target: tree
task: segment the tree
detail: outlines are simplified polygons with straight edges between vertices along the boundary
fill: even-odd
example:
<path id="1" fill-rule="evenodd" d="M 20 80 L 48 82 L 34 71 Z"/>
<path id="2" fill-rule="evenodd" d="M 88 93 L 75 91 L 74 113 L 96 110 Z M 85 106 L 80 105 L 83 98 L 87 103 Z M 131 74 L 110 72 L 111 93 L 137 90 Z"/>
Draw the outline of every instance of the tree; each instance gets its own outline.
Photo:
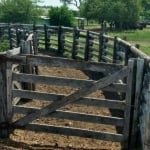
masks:
<path id="1" fill-rule="evenodd" d="M 1 12 L 0 19 L 1 21 L 11 23 L 17 23 L 15 22 L 22 23 L 29 23 L 35 21 L 35 20 L 37 17 L 40 11 L 38 8 L 37 10 L 34 4 L 33 4 L 31 0 L 1 0 L 0 5 L 0 14 Z"/>
<path id="2" fill-rule="evenodd" d="M 142 0 L 142 4 L 143 8 L 142 17 L 143 15 L 144 19 L 150 19 L 150 1 L 148 0 Z"/>
<path id="3" fill-rule="evenodd" d="M 101 24 L 105 23 L 103 22 L 113 23 L 117 29 L 126 28 L 134 28 L 136 25 L 139 19 L 141 10 L 141 0 L 102 0 L 91 0 L 93 1 L 88 0 L 84 0 L 81 5 L 80 10 L 81 14 L 89 19 L 90 18 L 97 20 Z"/>
<path id="4" fill-rule="evenodd" d="M 74 20 L 73 16 L 73 12 L 66 7 L 67 6 L 64 6 L 60 7 L 50 7 L 49 13 L 49 17 L 52 25 L 56 25 L 57 26 L 61 25 L 66 26 L 73 26 L 73 22 Z"/>
<path id="5" fill-rule="evenodd" d="M 59 0 L 65 5 L 74 5 L 78 10 L 80 8 L 80 4 L 81 4 L 83 0 Z"/>

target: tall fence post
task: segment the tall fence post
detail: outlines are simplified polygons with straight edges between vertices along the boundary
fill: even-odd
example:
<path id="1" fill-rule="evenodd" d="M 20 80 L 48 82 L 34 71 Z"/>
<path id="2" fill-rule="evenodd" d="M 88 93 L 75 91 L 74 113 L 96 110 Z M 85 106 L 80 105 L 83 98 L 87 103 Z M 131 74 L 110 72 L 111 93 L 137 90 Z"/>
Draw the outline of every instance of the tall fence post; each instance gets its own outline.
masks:
<path id="1" fill-rule="evenodd" d="M 123 131 L 124 139 L 122 145 L 123 149 L 124 149 L 128 150 L 129 146 L 129 142 L 130 128 L 131 111 L 131 106 L 133 98 L 133 92 L 134 84 L 133 80 L 135 77 L 135 60 L 131 59 L 130 61 L 129 59 L 128 67 L 129 71 L 128 69 L 127 85 L 128 92 L 126 94 L 125 100 L 126 100 L 124 116 L 125 120 L 124 122 L 125 122 Z"/>
<path id="2" fill-rule="evenodd" d="M 89 35 L 89 31 L 87 30 L 86 34 L 86 38 L 85 49 L 85 53 L 84 60 L 87 61 L 89 60 L 89 54 L 90 53 L 89 49 L 90 51 L 89 46 L 89 37 L 90 39 Z"/>
<path id="3" fill-rule="evenodd" d="M 148 84 L 147 82 L 148 86 L 147 93 L 145 93 L 145 99 L 147 102 L 147 109 L 148 107 L 147 112 L 148 110 L 147 114 L 145 122 L 146 122 L 145 126 L 146 124 L 145 129 L 145 137 L 144 146 L 144 150 L 149 150 L 150 148 L 150 109 L 149 111 L 150 105 L 150 74 L 148 77 Z"/>
<path id="4" fill-rule="evenodd" d="M 73 33 L 73 39 L 72 52 L 72 58 L 75 59 L 76 59 L 76 56 L 78 52 L 76 51 L 78 51 L 79 39 L 79 32 L 77 28 L 74 28 Z"/>
<path id="5" fill-rule="evenodd" d="M 13 48 L 12 43 L 12 39 L 11 30 L 11 26 L 9 24 L 8 28 L 8 32 L 9 42 L 10 46 L 9 44 L 10 48 L 11 50 Z"/>
<path id="6" fill-rule="evenodd" d="M 143 86 L 142 91 L 142 95 L 140 103 L 140 111 L 141 109 L 140 116 L 140 129 L 142 145 L 143 150 L 149 150 L 150 148 L 150 108 L 149 110 L 150 106 L 150 70 L 149 72 L 150 68 L 150 64 L 146 65 L 145 63 L 145 71 L 146 71 L 144 75 Z"/>
<path id="7" fill-rule="evenodd" d="M 62 39 L 63 33 L 62 32 L 62 28 L 63 27 L 59 26 L 58 31 L 58 55 L 62 55 L 63 53 L 63 46 Z"/>
<path id="8" fill-rule="evenodd" d="M 47 26 L 48 25 L 44 24 L 44 28 L 45 40 L 45 50 L 47 51 L 49 47 L 48 44 L 48 37 L 47 30 Z"/>
<path id="9" fill-rule="evenodd" d="M 4 55 L 0 57 L 0 89 L 0 138 L 8 138 L 10 133 L 10 129 L 12 121 L 12 113 L 13 115 L 12 106 L 12 63 L 6 59 Z"/>
<path id="10" fill-rule="evenodd" d="M 117 36 L 115 36 L 114 39 L 114 43 L 113 56 L 113 63 L 116 63 L 117 57 Z"/>
<path id="11" fill-rule="evenodd" d="M 102 32 L 99 36 L 99 62 L 102 61 L 102 57 L 104 48 L 104 40 Z"/>
<path id="12" fill-rule="evenodd" d="M 139 122 L 139 114 L 140 106 L 139 108 L 140 104 L 140 100 L 142 87 L 143 76 L 144 66 L 144 60 L 142 59 L 136 59 L 136 69 L 135 84 L 134 96 L 135 97 L 133 103 L 132 101 L 132 106 L 135 106 L 132 109 L 133 118 L 132 119 L 131 126 L 132 128 L 131 133 L 130 148 L 131 150 L 135 148 L 135 145 L 139 146 L 138 147 L 140 146 L 136 144 L 138 132 L 139 130 L 138 126 Z"/>
<path id="13" fill-rule="evenodd" d="M 31 48 L 31 41 L 22 41 L 21 44 L 21 53 L 24 54 L 31 54 L 32 53 Z M 29 65 L 23 65 L 21 70 L 23 73 L 32 74 L 33 72 L 32 67 Z M 30 83 L 23 83 L 23 85 L 22 85 L 24 90 L 34 90 L 34 85 Z"/>

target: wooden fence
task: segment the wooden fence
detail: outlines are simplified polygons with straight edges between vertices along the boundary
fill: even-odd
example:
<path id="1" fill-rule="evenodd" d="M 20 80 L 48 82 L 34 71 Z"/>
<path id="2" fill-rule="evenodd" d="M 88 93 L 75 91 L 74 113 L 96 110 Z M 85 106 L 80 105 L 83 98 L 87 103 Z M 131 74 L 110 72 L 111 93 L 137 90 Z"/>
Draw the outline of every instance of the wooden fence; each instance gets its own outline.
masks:
<path id="1" fill-rule="evenodd" d="M 139 49 L 127 42 L 117 37 L 111 37 L 100 33 L 96 33 L 91 31 L 81 30 L 74 28 L 48 26 L 30 25 L 11 25 L 5 26 L 7 25 L 0 25 L 0 29 L 5 27 L 6 34 L 2 34 L 10 40 L 10 47 L 12 48 L 16 47 L 22 42 L 16 39 L 20 39 L 17 32 L 14 31 L 21 31 L 28 33 L 34 33 L 35 37 L 32 44 L 34 49 L 33 53 L 37 54 L 39 48 L 39 52 L 46 51 L 50 55 L 60 56 L 72 58 L 78 60 L 92 61 L 99 62 L 114 63 L 122 65 L 127 67 L 130 58 L 140 58 L 143 60 L 136 60 L 135 70 L 136 74 L 133 81 L 134 81 L 134 91 L 132 94 L 133 99 L 132 103 L 131 116 L 130 134 L 130 138 L 131 143 L 135 143 L 135 139 L 131 137 L 135 137 L 137 132 L 141 133 L 142 146 L 144 150 L 150 149 L 149 143 L 150 139 L 150 130 L 149 126 L 150 120 L 150 116 L 149 109 L 150 105 L 149 101 L 150 93 L 150 57 L 143 53 Z M 9 73 L 9 64 L 5 63 L 8 58 L 6 57 L 10 52 L 9 50 L 7 55 L 1 57 L 1 71 L 1 77 Z M 41 59 L 41 64 L 46 62 L 42 58 L 33 56 L 30 57 L 34 60 Z M 1 95 L 6 96 L 10 89 L 6 89 L 1 86 L 6 91 L 5 93 L 1 91 Z M 18 57 L 22 62 L 21 56 L 16 56 L 12 59 L 18 63 Z M 33 98 L 33 93 L 29 94 L 31 92 L 27 91 L 30 96 L 25 98 Z M 10 117 L 11 118 L 10 114 L 8 110 L 5 120 Z M 10 38 L 14 34 L 14 41 Z M 56 60 L 55 64 L 61 65 Z M 74 130 L 70 130 L 71 132 L 75 134 Z M 26 62 L 26 58 L 22 60 Z M 65 63 L 66 67 L 69 64 Z M 75 69 L 78 66 L 74 65 Z M 33 77 L 33 76 L 28 76 L 28 78 Z M 86 85 L 87 82 L 82 82 Z M 12 35 L 10 37 L 10 30 Z M 123 88 L 119 87 L 118 90 Z M 26 39 L 25 37 L 21 39 Z M 79 63 L 81 66 L 83 64 Z M 25 76 L 22 74 L 23 78 Z M 5 80 L 8 82 L 10 80 Z M 54 81 L 58 84 L 56 80 Z M 7 97 L 8 99 L 11 95 Z M 0 125 L 3 126 L 3 123 Z M 81 62 L 84 64 L 85 62 Z M 5 71 L 3 70 L 5 67 Z M 21 81 L 24 79 L 20 79 Z M 74 82 L 71 84 L 75 84 Z M 36 92 L 36 94 L 40 97 Z M 46 96 L 50 96 L 49 94 Z M 6 77 L 3 78 L 6 79 Z M 15 93 L 15 91 L 12 92 Z"/>
<path id="2" fill-rule="evenodd" d="M 0 88 L 1 94 L 0 102 L 2 110 L 0 118 L 1 130 L 1 136 L 7 136 L 9 131 L 8 130 L 12 128 L 18 128 L 36 131 L 43 131 L 58 134 L 60 134 L 85 137 L 118 142 L 122 143 L 123 148 L 128 149 L 130 137 L 130 125 L 132 116 L 131 109 L 134 105 L 132 93 L 134 89 L 134 84 L 133 79 L 135 75 L 135 61 L 129 61 L 128 66 L 100 63 L 80 61 L 59 58 L 46 56 L 25 55 L 17 56 L 10 56 L 10 50 L 5 55 L 1 55 L 1 60 L 3 60 L 1 66 L 1 84 Z M 58 77 L 37 75 L 29 73 L 12 72 L 12 67 L 14 63 L 18 63 L 23 65 L 40 66 L 46 66 L 70 68 L 74 68 L 80 70 L 87 70 L 97 72 L 101 72 L 109 75 L 97 80 L 88 80 Z M 123 127 L 121 133 L 111 133 L 96 131 L 70 127 L 32 123 L 31 122 L 43 116 L 47 118 L 52 117 L 64 119 L 94 123 L 104 124 Z M 49 93 L 45 93 L 37 91 L 26 90 L 20 89 L 11 89 L 13 81 L 21 82 L 26 83 L 32 83 L 36 84 L 39 83 L 51 85 L 74 87 L 79 89 L 72 93 L 68 95 L 55 94 Z M 81 105 L 93 106 L 102 107 L 106 107 L 121 110 L 124 112 L 124 117 L 122 118 L 111 116 L 92 115 L 84 113 L 60 110 L 60 108 L 71 103 L 75 103 Z M 16 98 L 16 97 L 32 99 L 38 99 L 43 100 L 52 101 L 52 103 L 45 107 L 41 108 L 30 107 L 19 105 L 12 105 L 12 98 Z M 98 99 L 86 96 L 99 89 L 104 91 L 117 92 L 121 92 L 125 94 L 125 99 L 121 101 L 120 100 L 104 99 Z M 14 113 L 20 113 L 25 115 L 25 116 L 15 121 L 11 120 Z M 122 83 L 118 83 L 118 80 L 122 80 L 126 77 L 126 82 Z"/>

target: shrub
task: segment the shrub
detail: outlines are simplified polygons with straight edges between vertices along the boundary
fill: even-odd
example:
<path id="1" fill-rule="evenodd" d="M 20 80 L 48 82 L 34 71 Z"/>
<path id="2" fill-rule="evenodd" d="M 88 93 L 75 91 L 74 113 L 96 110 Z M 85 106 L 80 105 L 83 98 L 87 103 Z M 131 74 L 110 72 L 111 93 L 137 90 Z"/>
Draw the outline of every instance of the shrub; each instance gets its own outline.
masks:
<path id="1" fill-rule="evenodd" d="M 63 7 L 51 7 L 49 11 L 50 24 L 53 25 L 57 26 L 61 25 L 70 27 L 74 25 L 73 24 L 74 20 L 72 11 L 67 8 L 66 6 L 61 6 Z"/>
<path id="2" fill-rule="evenodd" d="M 6 40 L 1 40 L 0 38 L 0 52 L 3 52 L 9 49 L 9 42 Z"/>

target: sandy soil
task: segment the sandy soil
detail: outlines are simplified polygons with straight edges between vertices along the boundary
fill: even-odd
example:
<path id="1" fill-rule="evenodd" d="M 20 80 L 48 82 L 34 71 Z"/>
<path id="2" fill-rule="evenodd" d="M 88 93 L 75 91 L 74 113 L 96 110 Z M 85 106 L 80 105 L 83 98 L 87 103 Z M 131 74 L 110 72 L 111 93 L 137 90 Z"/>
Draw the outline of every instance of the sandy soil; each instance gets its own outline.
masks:
<path id="1" fill-rule="evenodd" d="M 20 130 L 16 130 L 11 134 L 10 139 L 1 139 L 0 142 L 0 150 L 55 150 L 118 150 L 121 148 L 120 143 L 114 143 L 116 142 L 98 140 L 92 139 L 69 136 L 51 134 L 34 132 L 30 131 Z M 101 131 L 116 133 L 116 130 L 114 126 L 98 124 L 87 123 L 67 120 L 61 119 L 52 118 L 48 119 L 43 117 L 36 120 L 36 122 L 48 124 L 52 124 L 82 128 Z M 43 67 L 44 68 L 39 68 L 39 74 L 66 77 L 83 79 L 87 79 L 90 77 L 88 77 L 82 72 L 78 70 L 61 68 L 54 68 L 56 67 L 51 68 Z M 91 114 L 99 114 L 109 116 L 111 116 L 109 109 L 105 108 L 94 107 L 90 107 L 70 104 L 62 108 L 62 110 L 69 110 L 77 112 L 85 112 Z M 41 91 L 60 94 L 69 94 L 74 91 L 76 90 L 76 89 L 68 87 L 56 86 L 51 86 L 38 84 L 37 86 L 36 84 L 36 90 Z M 23 105 L 38 107 L 43 107 L 50 103 L 45 101 L 33 100 Z M 99 91 L 94 92 L 89 96 L 99 98 L 104 98 L 103 92 Z"/>

